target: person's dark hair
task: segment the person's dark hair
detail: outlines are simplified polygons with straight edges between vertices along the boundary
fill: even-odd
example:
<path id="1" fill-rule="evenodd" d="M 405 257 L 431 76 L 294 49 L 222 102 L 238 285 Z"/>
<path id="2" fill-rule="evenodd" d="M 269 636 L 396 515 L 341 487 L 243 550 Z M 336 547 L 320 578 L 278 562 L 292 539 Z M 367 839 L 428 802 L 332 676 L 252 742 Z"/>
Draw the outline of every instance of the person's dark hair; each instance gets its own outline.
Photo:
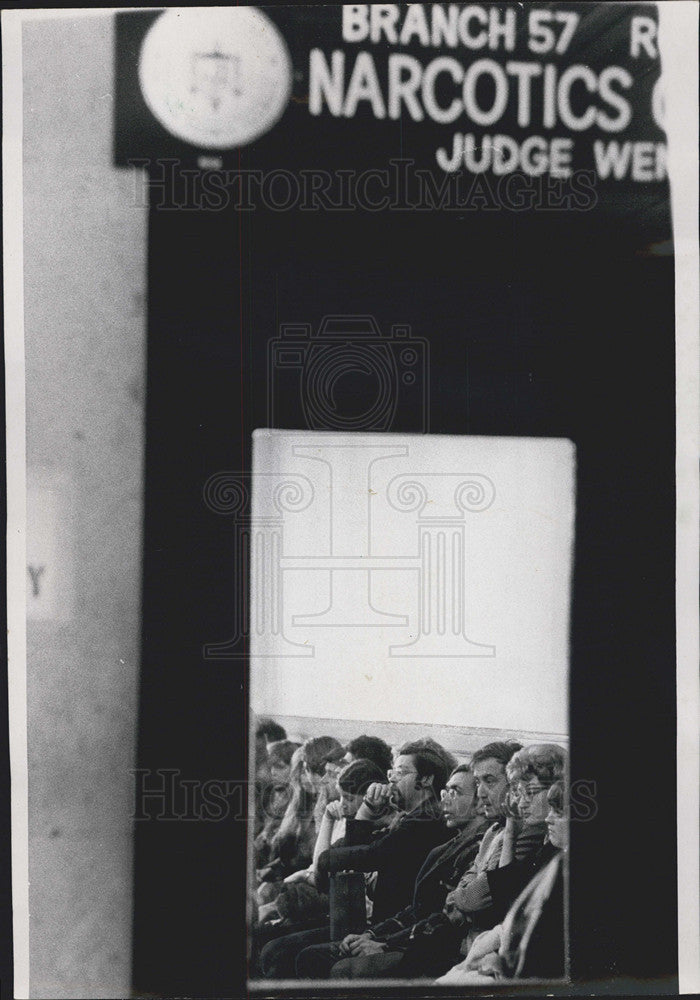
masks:
<path id="1" fill-rule="evenodd" d="M 336 745 L 328 753 L 324 755 L 324 764 L 329 763 L 339 763 L 343 762 L 345 754 L 345 748 L 340 744 Z"/>
<path id="2" fill-rule="evenodd" d="M 392 765 L 392 754 L 389 745 L 381 738 L 363 734 L 350 741 L 345 749 L 356 758 L 372 761 L 384 772 L 384 778 L 387 771 Z"/>
<path id="3" fill-rule="evenodd" d="M 285 729 L 280 725 L 270 718 L 261 718 L 256 729 L 256 738 L 264 737 L 267 743 L 286 740 L 287 734 Z"/>
<path id="4" fill-rule="evenodd" d="M 415 745 L 418 745 L 427 750 L 431 751 L 443 760 L 447 773 L 451 773 L 457 765 L 457 758 L 436 741 L 430 737 L 425 737 L 411 742 Z M 407 752 L 400 748 L 399 753 Z"/>
<path id="5" fill-rule="evenodd" d="M 382 770 L 372 761 L 368 759 L 358 759 L 347 765 L 338 776 L 338 783 L 340 790 L 353 795 L 364 795 L 371 784 L 375 782 L 385 782 L 386 772 Z"/>
<path id="6" fill-rule="evenodd" d="M 424 739 L 403 744 L 399 751 L 399 755 L 412 756 L 417 773 L 420 778 L 433 776 L 432 789 L 437 796 L 445 786 L 448 775 L 448 768 L 443 758 L 432 749 L 426 748 Z"/>
<path id="7" fill-rule="evenodd" d="M 472 768 L 477 764 L 489 759 L 494 759 L 498 761 L 502 764 L 504 769 L 515 753 L 522 749 L 522 744 L 516 741 L 497 741 L 488 744 L 476 751 L 472 757 L 470 763 Z"/>
<path id="8" fill-rule="evenodd" d="M 284 739 L 270 744 L 268 748 L 268 762 L 269 766 L 273 766 L 277 764 L 281 766 L 290 766 L 292 758 L 294 752 L 301 744 Z"/>
<path id="9" fill-rule="evenodd" d="M 473 774 L 472 765 L 467 763 L 462 763 L 453 768 L 453 769 L 449 775 L 450 778 L 456 774 L 461 773 L 466 773 Z"/>
<path id="10" fill-rule="evenodd" d="M 307 739 L 302 747 L 302 757 L 310 771 L 320 775 L 324 774 L 325 764 L 332 754 L 342 747 L 338 740 L 329 736 L 321 736 Z"/>

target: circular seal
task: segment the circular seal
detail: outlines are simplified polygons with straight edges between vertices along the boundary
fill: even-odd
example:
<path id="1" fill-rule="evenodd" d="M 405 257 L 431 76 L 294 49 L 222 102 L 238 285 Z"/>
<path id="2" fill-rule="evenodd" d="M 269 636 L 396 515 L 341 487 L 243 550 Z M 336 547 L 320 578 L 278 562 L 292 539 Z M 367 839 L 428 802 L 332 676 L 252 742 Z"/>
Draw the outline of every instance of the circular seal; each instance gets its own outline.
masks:
<path id="1" fill-rule="evenodd" d="M 152 113 L 171 134 L 194 145 L 210 149 L 225 149 L 246 144 L 268 131 L 282 115 L 291 93 L 292 71 L 290 55 L 279 31 L 265 14 L 253 7 L 227 8 L 171 8 L 157 18 L 145 36 L 140 55 L 138 73 L 144 99 Z"/>

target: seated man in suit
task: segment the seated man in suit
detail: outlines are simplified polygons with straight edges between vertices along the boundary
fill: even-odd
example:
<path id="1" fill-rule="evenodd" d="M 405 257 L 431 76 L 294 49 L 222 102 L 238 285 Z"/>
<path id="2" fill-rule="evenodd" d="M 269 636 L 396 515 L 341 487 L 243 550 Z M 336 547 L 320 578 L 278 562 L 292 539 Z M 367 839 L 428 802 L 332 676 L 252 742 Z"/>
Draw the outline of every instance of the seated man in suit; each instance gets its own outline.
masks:
<path id="1" fill-rule="evenodd" d="M 510 979 L 528 979 L 551 980 L 563 979 L 566 974 L 566 958 L 564 904 L 564 858 L 568 848 L 568 823 L 566 811 L 567 796 L 565 781 L 556 781 L 547 792 L 548 810 L 546 821 L 548 831 L 546 849 L 550 859 L 537 871 L 511 906 L 503 922 L 484 932 L 474 941 L 464 961 L 450 970 L 437 981 L 443 984 L 456 985 L 479 984 L 486 985 Z"/>
<path id="2" fill-rule="evenodd" d="M 470 765 L 462 764 L 454 769 L 442 794 L 442 810 L 446 828 L 455 834 L 447 843 L 433 849 L 427 857 L 417 876 L 412 903 L 391 917 L 361 934 L 348 935 L 341 944 L 328 946 L 329 961 L 333 962 L 339 954 L 348 956 L 333 966 L 333 975 L 343 978 L 370 978 L 389 975 L 400 962 L 417 926 L 432 914 L 442 910 L 447 892 L 456 885 L 460 877 L 473 861 L 488 823 L 482 812 L 477 812 L 476 784 Z"/>
<path id="3" fill-rule="evenodd" d="M 407 977 L 442 975 L 464 955 L 478 935 L 501 921 L 515 899 L 532 877 L 549 860 L 551 847 L 545 844 L 546 833 L 547 793 L 552 784 L 561 778 L 565 769 L 565 752 L 556 745 L 543 744 L 522 748 L 505 765 L 506 792 L 501 801 L 501 816 L 487 833 L 474 865 L 461 879 L 456 889 L 447 895 L 441 924 L 436 925 L 431 939 L 427 938 L 406 957 L 401 970 Z M 474 764 L 486 808 L 492 811 L 499 807 L 493 793 L 497 785 L 493 759 Z"/>
<path id="4" fill-rule="evenodd" d="M 520 783 L 524 769 L 510 766 L 524 752 L 519 744 L 509 741 L 489 744 L 474 753 L 471 765 L 477 787 L 478 808 L 487 821 L 492 821 L 485 833 L 472 863 L 457 876 L 458 885 L 446 888 L 440 905 L 430 916 L 415 924 L 406 940 L 398 936 L 380 943 L 362 943 L 354 946 L 357 954 L 362 950 L 365 962 L 341 960 L 331 969 L 332 978 L 355 978 L 390 975 L 395 978 L 411 978 L 432 977 L 445 971 L 459 959 L 461 942 L 473 922 L 486 926 L 498 919 L 504 905 L 507 909 L 508 890 L 516 888 L 499 882 L 500 890 L 493 900 L 489 892 L 491 874 L 501 865 L 510 866 L 514 861 L 529 858 L 542 844 L 545 829 L 542 817 L 532 815 L 532 823 L 518 823 L 508 806 L 509 776 Z M 380 958 L 371 955 L 380 949 L 388 953 Z M 340 950 L 346 950 L 348 946 L 344 941 Z"/>
<path id="5" fill-rule="evenodd" d="M 347 821 L 345 839 L 332 846 L 317 860 L 317 872 L 329 875 L 348 869 L 364 872 L 377 872 L 373 903 L 373 923 L 379 923 L 408 906 L 412 902 L 415 879 L 429 851 L 450 837 L 443 820 L 439 799 L 447 777 L 443 759 L 421 745 L 409 743 L 403 746 L 394 766 L 388 773 L 388 784 L 372 784 L 354 819 Z M 297 975 L 307 978 L 327 977 L 328 961 L 324 956 L 320 973 L 316 971 L 314 955 L 307 955 L 300 968 L 296 968 L 297 956 L 304 950 L 313 952 L 306 946 L 330 940 L 330 928 L 326 927 L 323 934 L 290 935 L 266 946 L 261 955 L 262 972 L 269 978 L 288 978 Z"/>

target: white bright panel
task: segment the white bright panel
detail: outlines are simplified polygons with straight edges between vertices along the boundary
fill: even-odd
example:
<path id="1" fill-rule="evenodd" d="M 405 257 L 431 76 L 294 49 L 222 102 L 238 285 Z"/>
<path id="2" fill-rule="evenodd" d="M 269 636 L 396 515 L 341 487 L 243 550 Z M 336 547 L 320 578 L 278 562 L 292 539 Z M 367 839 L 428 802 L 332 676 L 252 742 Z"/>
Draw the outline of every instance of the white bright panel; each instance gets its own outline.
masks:
<path id="1" fill-rule="evenodd" d="M 251 585 L 251 702 L 256 713 L 568 732 L 568 631 L 573 542 L 575 455 L 568 440 L 261 431 L 254 432 L 251 520 L 249 526 Z"/>

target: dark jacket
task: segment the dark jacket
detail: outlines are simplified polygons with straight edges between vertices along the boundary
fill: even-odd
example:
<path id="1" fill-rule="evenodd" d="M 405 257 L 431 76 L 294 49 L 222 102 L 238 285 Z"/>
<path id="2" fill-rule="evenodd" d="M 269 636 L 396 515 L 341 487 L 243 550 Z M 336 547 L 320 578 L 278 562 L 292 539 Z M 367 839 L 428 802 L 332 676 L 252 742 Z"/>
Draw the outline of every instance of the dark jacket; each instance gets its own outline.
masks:
<path id="1" fill-rule="evenodd" d="M 515 860 L 511 865 L 482 872 L 464 889 L 465 900 L 472 892 L 476 909 L 470 910 L 469 923 L 478 923 L 478 929 L 486 929 L 499 922 L 521 889 L 538 869 L 538 864 L 548 855 L 543 851 L 544 823 L 525 827 L 518 836 L 515 847 Z M 395 971 L 399 977 L 414 978 L 425 976 L 433 978 L 444 973 L 460 960 L 460 946 L 465 934 L 465 926 L 454 925 L 442 914 L 434 914 L 429 918 L 418 923 L 411 931 L 402 963 Z M 387 941 L 389 949 L 394 947 L 394 938 Z"/>
<path id="2" fill-rule="evenodd" d="M 522 924 L 526 926 L 528 908 L 534 911 L 529 919 L 531 927 L 528 942 L 522 933 L 518 944 L 518 959 L 523 962 L 519 972 L 519 978 L 560 979 L 566 977 L 566 935 L 564 901 L 564 864 L 562 854 L 558 852 L 540 871 L 539 876 L 530 883 L 530 900 L 526 899 L 527 893 L 520 897 L 520 908 L 523 912 Z M 536 880 L 539 884 L 536 891 L 541 893 L 539 914 L 536 907 L 531 904 Z M 549 891 L 542 892 L 544 880 L 549 882 Z"/>
<path id="3" fill-rule="evenodd" d="M 373 925 L 384 920 L 411 904 L 416 877 L 428 853 L 450 836 L 442 818 L 438 802 L 434 801 L 402 816 L 393 828 L 378 831 L 369 821 L 347 820 L 343 846 L 334 845 L 318 859 L 318 869 L 332 873 L 344 870 L 352 870 L 378 873 L 373 902 Z"/>
<path id="4" fill-rule="evenodd" d="M 536 850 L 506 866 L 497 868 L 487 873 L 492 902 L 491 912 L 495 923 L 501 922 L 512 904 L 536 874 L 541 869 L 559 852 L 549 841 L 541 842 Z"/>
<path id="5" fill-rule="evenodd" d="M 475 816 L 468 825 L 449 841 L 433 849 L 426 858 L 416 878 L 412 903 L 388 919 L 372 927 L 372 936 L 378 940 L 389 941 L 393 947 L 408 941 L 410 930 L 415 924 L 430 915 L 442 910 L 447 892 L 456 885 L 458 880 L 474 859 L 488 823 L 483 816 Z"/>

